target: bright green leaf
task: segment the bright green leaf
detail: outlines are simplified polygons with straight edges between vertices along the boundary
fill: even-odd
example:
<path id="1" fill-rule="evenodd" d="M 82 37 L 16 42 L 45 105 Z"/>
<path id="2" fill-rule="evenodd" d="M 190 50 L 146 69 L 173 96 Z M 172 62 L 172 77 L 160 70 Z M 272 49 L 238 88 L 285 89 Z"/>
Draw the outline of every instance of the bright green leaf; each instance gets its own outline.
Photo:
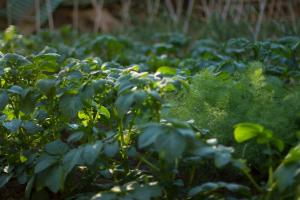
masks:
<path id="1" fill-rule="evenodd" d="M 170 67 L 164 66 L 163 67 L 159 67 L 157 70 L 157 72 L 158 72 L 165 75 L 175 75 L 176 73 L 176 69 Z"/>
<path id="2" fill-rule="evenodd" d="M 234 133 L 234 137 L 237 142 L 241 143 L 253 138 L 257 136 L 262 132 L 263 132 L 264 128 L 263 126 L 257 124 L 249 123 L 240 123 L 235 126 Z"/>

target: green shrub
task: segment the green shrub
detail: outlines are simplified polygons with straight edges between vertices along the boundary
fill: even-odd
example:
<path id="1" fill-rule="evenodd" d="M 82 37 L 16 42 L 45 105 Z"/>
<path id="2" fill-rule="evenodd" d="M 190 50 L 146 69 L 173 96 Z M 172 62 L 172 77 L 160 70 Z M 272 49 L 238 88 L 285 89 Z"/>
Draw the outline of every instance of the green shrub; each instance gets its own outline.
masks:
<path id="1" fill-rule="evenodd" d="M 299 88 L 295 86 L 286 87 L 282 81 L 274 77 L 264 75 L 262 66 L 258 63 L 253 63 L 244 72 L 237 72 L 232 75 L 226 73 L 222 73 L 217 75 L 208 70 L 202 71 L 193 78 L 190 89 L 170 98 L 172 106 L 167 115 L 179 117 L 184 120 L 194 119 L 197 126 L 201 128 L 209 130 L 209 135 L 215 137 L 222 143 L 229 145 L 234 145 L 232 134 L 234 125 L 241 122 L 251 122 L 261 124 L 277 133 L 277 136 L 288 144 L 293 144 L 295 140 L 295 133 L 297 129 L 296 116 L 300 109 L 300 95 Z M 243 156 L 247 154 L 246 158 L 255 163 L 260 160 L 255 159 L 262 149 L 256 148 L 254 146 L 246 147 L 240 145 L 236 146 L 239 156 Z M 263 159 L 263 156 L 258 159 Z"/>

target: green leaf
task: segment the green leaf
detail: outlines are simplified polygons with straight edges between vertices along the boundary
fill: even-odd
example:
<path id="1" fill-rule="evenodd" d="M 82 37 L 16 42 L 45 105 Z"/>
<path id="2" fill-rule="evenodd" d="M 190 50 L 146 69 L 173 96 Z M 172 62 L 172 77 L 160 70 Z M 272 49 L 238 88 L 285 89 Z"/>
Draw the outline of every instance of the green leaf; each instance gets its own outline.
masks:
<path id="1" fill-rule="evenodd" d="M 276 179 L 277 184 L 280 191 L 283 191 L 291 186 L 292 186 L 295 181 L 295 177 L 297 173 L 298 175 L 299 166 L 294 164 L 295 165 L 290 165 L 284 166 L 286 165 L 282 165 L 275 171 L 274 176 L 275 180 Z"/>
<path id="2" fill-rule="evenodd" d="M 8 103 L 9 99 L 6 91 L 3 91 L 0 95 L 0 111 L 1 111 L 5 108 Z"/>
<path id="3" fill-rule="evenodd" d="M 109 110 L 105 107 L 104 106 L 100 106 L 100 109 L 98 110 L 100 114 L 104 116 L 108 119 L 110 118 L 110 114 Z"/>
<path id="4" fill-rule="evenodd" d="M 45 186 L 47 186 L 53 193 L 57 193 L 59 190 L 63 188 L 64 182 L 64 169 L 62 165 L 57 165 L 52 167 L 47 171 L 47 175 L 45 181 Z"/>
<path id="5" fill-rule="evenodd" d="M 144 148 L 154 143 L 159 135 L 163 133 L 164 130 L 163 129 L 161 126 L 154 124 L 153 125 L 147 126 L 148 127 L 144 129 L 138 139 L 138 144 L 139 148 Z"/>
<path id="6" fill-rule="evenodd" d="M 91 198 L 91 200 L 116 200 L 117 196 L 116 194 L 112 193 L 105 192 L 101 192 L 99 193 L 98 193 Z"/>
<path id="7" fill-rule="evenodd" d="M 284 149 L 285 144 L 284 143 L 282 140 L 275 138 L 274 139 L 273 137 L 272 142 L 278 150 L 278 151 L 282 152 Z"/>
<path id="8" fill-rule="evenodd" d="M 35 176 L 32 176 L 28 182 L 27 182 L 25 190 L 25 199 L 30 199 L 31 194 L 35 179 Z"/>
<path id="9" fill-rule="evenodd" d="M 49 79 L 42 79 L 37 82 L 37 86 L 40 90 L 42 92 L 45 94 L 49 94 L 51 91 L 55 89 L 56 81 L 57 80 Z"/>
<path id="10" fill-rule="evenodd" d="M 118 153 L 119 149 L 119 145 L 117 141 L 116 141 L 112 143 L 108 143 L 104 145 L 104 151 L 105 155 L 109 157 L 113 157 Z"/>
<path id="11" fill-rule="evenodd" d="M 16 35 L 16 27 L 12 25 L 10 25 L 5 31 L 3 35 L 3 37 L 5 41 L 9 41 L 13 40 Z"/>
<path id="12" fill-rule="evenodd" d="M 101 149 L 102 151 L 103 143 L 100 141 L 98 141 L 93 144 L 88 144 L 83 148 L 82 157 L 83 161 L 89 165 L 92 165 L 99 156 Z"/>
<path id="13" fill-rule="evenodd" d="M 25 129 L 27 133 L 34 134 L 38 132 L 43 130 L 42 127 L 31 121 L 23 121 L 22 127 Z"/>
<path id="14" fill-rule="evenodd" d="M 9 122 L 5 122 L 4 121 L 3 126 L 11 132 L 14 133 L 16 133 L 19 129 L 22 123 L 22 120 L 18 119 L 13 119 L 13 120 Z"/>
<path id="15" fill-rule="evenodd" d="M 296 162 L 300 162 L 300 144 L 297 145 L 297 146 L 291 149 L 282 162 L 285 164 L 293 163 Z"/>
<path id="16" fill-rule="evenodd" d="M 38 173 L 42 171 L 56 163 L 58 160 L 58 158 L 56 157 L 45 154 L 43 155 L 38 159 L 37 164 L 36 164 L 34 169 L 34 173 Z"/>
<path id="17" fill-rule="evenodd" d="M 11 93 L 17 94 L 21 96 L 23 93 L 24 89 L 21 87 L 17 85 L 12 86 L 10 89 L 6 90 Z"/>
<path id="18" fill-rule="evenodd" d="M 75 95 L 62 95 L 64 96 L 60 99 L 59 108 L 63 115 L 67 118 L 72 118 L 76 116 L 78 111 L 81 110 L 82 106 L 83 106 L 81 101 L 80 97 L 79 97 Z"/>
<path id="19" fill-rule="evenodd" d="M 81 131 L 80 131 L 73 133 L 68 137 L 67 142 L 70 143 L 74 143 L 79 141 L 84 137 L 85 133 Z"/>
<path id="20" fill-rule="evenodd" d="M 7 184 L 5 183 L 9 183 L 7 182 L 12 178 L 13 174 L 4 174 L 0 175 L 0 188 L 1 188 Z"/>
<path id="21" fill-rule="evenodd" d="M 164 75 L 176 75 L 176 69 L 170 67 L 164 66 L 163 67 L 159 67 L 157 70 L 157 72 L 158 72 Z"/>
<path id="22" fill-rule="evenodd" d="M 24 90 L 22 98 L 23 98 L 20 104 L 20 110 L 26 114 L 30 115 L 34 110 L 36 105 L 36 99 L 34 94 L 33 91 L 29 91 L 27 92 Z M 25 94 L 26 93 L 28 94 Z"/>
<path id="23" fill-rule="evenodd" d="M 197 186 L 191 189 L 188 194 L 189 194 L 190 197 L 193 197 L 200 194 L 204 195 L 208 193 L 214 192 L 218 192 L 216 191 L 219 190 L 222 192 L 224 189 L 234 193 L 247 194 L 249 193 L 249 188 L 245 186 L 239 184 L 222 182 L 208 182 L 210 183 L 205 183 L 199 186 Z"/>
<path id="24" fill-rule="evenodd" d="M 141 104 L 143 103 L 147 96 L 147 93 L 144 91 L 134 91 L 133 93 L 129 93 L 119 96 L 115 103 L 117 111 L 119 116 L 122 117 L 130 110 L 130 108 L 134 103 L 142 105 Z"/>
<path id="25" fill-rule="evenodd" d="M 50 143 L 48 143 L 45 147 L 45 151 L 48 153 L 52 155 L 62 155 L 68 152 L 69 148 L 68 145 L 59 140 L 55 140 L 57 141 L 54 141 Z"/>
<path id="26" fill-rule="evenodd" d="M 151 199 L 160 197 L 161 193 L 161 188 L 159 186 L 155 185 L 151 186 L 147 185 L 141 185 L 134 189 L 134 190 L 130 196 L 131 196 L 135 199 L 146 200 L 151 200 Z"/>
<path id="27" fill-rule="evenodd" d="M 67 176 L 67 175 L 78 163 L 80 161 L 83 150 L 82 148 L 75 148 L 77 149 L 73 149 L 66 154 L 64 156 L 63 160 L 63 164 L 65 172 L 65 176 Z"/>
<path id="28" fill-rule="evenodd" d="M 39 70 L 52 73 L 55 72 L 59 71 L 60 68 L 57 61 L 60 56 L 59 54 L 53 53 L 45 53 L 47 54 L 43 54 L 35 56 L 33 60 L 36 65 L 37 63 Z"/>
<path id="29" fill-rule="evenodd" d="M 3 91 L 0 95 L 0 111 L 2 111 L 8 103 L 8 99 L 9 101 L 8 96 L 6 92 L 7 91 Z"/>
<path id="30" fill-rule="evenodd" d="M 231 160 L 231 154 L 226 152 L 217 152 L 215 158 L 215 163 L 216 167 L 218 167 L 219 168 L 224 166 L 228 164 Z"/>
<path id="31" fill-rule="evenodd" d="M 129 110 L 134 101 L 134 94 L 130 93 L 128 94 L 127 94 L 119 96 L 115 103 L 118 114 L 121 117 L 123 117 Z"/>
<path id="32" fill-rule="evenodd" d="M 181 156 L 186 146 L 186 142 L 184 137 L 175 132 L 171 131 L 170 132 L 166 132 L 162 134 L 159 135 L 155 142 L 155 148 L 157 152 L 162 153 L 163 153 L 164 159 L 166 159 L 168 161 L 173 161 Z"/>
<path id="33" fill-rule="evenodd" d="M 31 63 L 30 62 L 29 60 L 28 60 L 23 56 L 17 54 L 11 53 L 7 53 L 3 58 L 4 63 L 2 64 L 4 64 L 4 68 L 6 67 L 13 68 L 26 65 Z"/>
<path id="34" fill-rule="evenodd" d="M 239 123 L 241 124 L 237 124 L 234 128 L 234 137 L 237 142 L 241 143 L 253 138 L 257 136 L 264 131 L 264 127 L 260 125 L 251 123 Z"/>

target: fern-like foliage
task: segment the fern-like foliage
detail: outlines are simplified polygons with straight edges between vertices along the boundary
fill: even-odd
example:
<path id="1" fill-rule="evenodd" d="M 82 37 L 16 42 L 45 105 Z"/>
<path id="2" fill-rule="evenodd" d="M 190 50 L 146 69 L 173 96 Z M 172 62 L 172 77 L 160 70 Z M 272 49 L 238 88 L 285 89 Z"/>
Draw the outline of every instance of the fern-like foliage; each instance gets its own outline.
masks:
<path id="1" fill-rule="evenodd" d="M 169 98 L 173 105 L 167 116 L 175 116 L 185 120 L 195 119 L 195 125 L 209 130 L 209 136 L 218 138 L 219 141 L 228 145 L 235 145 L 238 155 L 248 159 L 254 164 L 264 163 L 262 155 L 258 158 L 257 154 L 264 150 L 254 145 L 245 148 L 244 145 L 236 144 L 233 138 L 233 125 L 243 122 L 250 122 L 262 124 L 276 133 L 278 137 L 284 140 L 286 144 L 292 145 L 297 140 L 295 136 L 296 131 L 300 128 L 297 122 L 297 114 L 300 113 L 300 92 L 299 87 L 286 87 L 282 81 L 277 78 L 264 75 L 261 64 L 253 64 L 244 72 L 232 75 L 226 74 L 215 75 L 209 71 L 202 71 L 194 77 L 189 91 L 182 92 L 181 94 L 173 96 Z"/>

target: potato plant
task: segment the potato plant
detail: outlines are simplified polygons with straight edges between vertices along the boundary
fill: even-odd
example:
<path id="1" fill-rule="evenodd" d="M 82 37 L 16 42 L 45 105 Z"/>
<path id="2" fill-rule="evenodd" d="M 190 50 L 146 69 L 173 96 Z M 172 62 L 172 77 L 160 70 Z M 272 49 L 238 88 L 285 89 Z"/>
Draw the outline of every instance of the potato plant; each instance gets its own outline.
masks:
<path id="1" fill-rule="evenodd" d="M 272 163 L 273 153 L 269 154 L 268 173 L 263 177 L 256 177 L 248 163 L 234 155 L 234 148 L 220 144 L 216 138 L 211 138 L 205 129 L 196 126 L 193 120 L 186 121 L 178 120 L 179 116 L 171 118 L 165 117 L 169 104 L 166 97 L 189 87 L 190 81 L 195 73 L 207 68 L 217 74 L 221 72 L 231 73 L 244 70 L 249 62 L 256 60 L 266 64 L 265 74 L 272 74 L 283 80 L 287 86 L 291 84 L 298 84 L 299 72 L 299 39 L 293 38 L 255 43 L 242 39 L 233 40 L 219 46 L 212 41 L 200 41 L 192 45 L 185 36 L 171 35 L 164 35 L 164 41 L 151 45 L 133 42 L 126 38 L 100 35 L 77 35 L 64 28 L 58 32 L 41 32 L 38 36 L 19 36 L 11 26 L 2 36 L 0 43 L 1 54 L 0 59 L 0 171 L 0 188 L 5 192 L 12 184 L 21 186 L 23 193 L 21 198 L 30 199 L 48 198 L 57 199 L 137 200 L 146 199 L 270 199 L 280 196 L 284 199 L 296 197 L 298 191 L 299 145 L 289 148 L 270 130 L 260 125 L 249 122 L 236 125 L 234 135 L 236 142 L 242 143 L 255 138 L 258 145 L 265 145 L 269 152 L 278 152 L 282 159 L 280 163 Z"/>

